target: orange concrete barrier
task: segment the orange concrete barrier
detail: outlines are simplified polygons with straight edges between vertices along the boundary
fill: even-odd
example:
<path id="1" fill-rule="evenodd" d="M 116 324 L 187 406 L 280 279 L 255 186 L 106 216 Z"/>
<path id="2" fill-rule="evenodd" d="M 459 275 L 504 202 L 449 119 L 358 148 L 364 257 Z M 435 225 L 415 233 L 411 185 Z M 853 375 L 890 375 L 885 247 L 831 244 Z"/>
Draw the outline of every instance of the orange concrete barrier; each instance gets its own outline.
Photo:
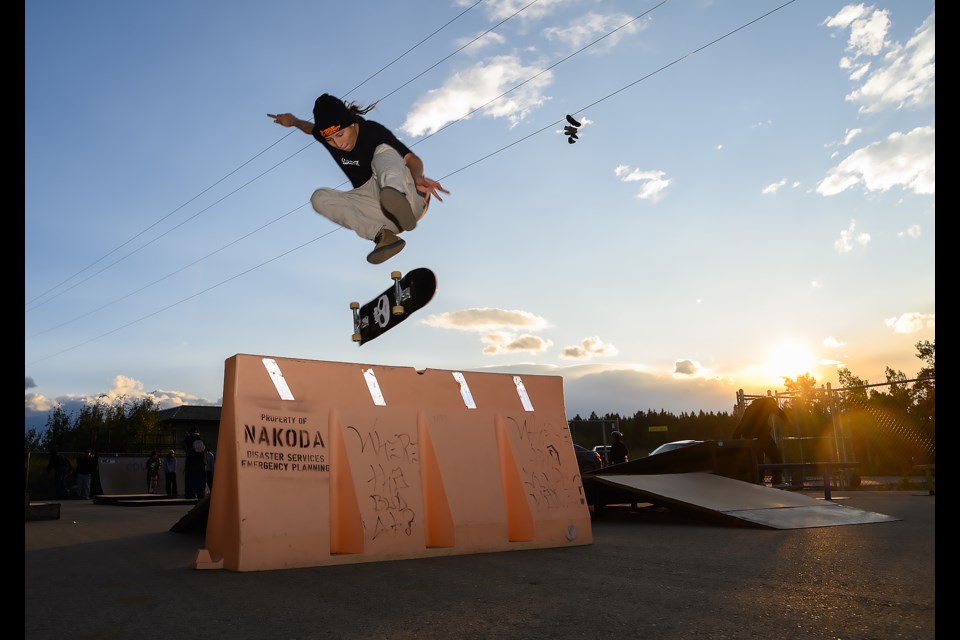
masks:
<path id="1" fill-rule="evenodd" d="M 215 488 L 211 492 L 205 544 L 195 555 L 194 567 L 251 571 L 592 544 L 590 517 L 567 424 L 561 377 L 449 371 L 277 358 L 240 354 L 226 360 Z"/>

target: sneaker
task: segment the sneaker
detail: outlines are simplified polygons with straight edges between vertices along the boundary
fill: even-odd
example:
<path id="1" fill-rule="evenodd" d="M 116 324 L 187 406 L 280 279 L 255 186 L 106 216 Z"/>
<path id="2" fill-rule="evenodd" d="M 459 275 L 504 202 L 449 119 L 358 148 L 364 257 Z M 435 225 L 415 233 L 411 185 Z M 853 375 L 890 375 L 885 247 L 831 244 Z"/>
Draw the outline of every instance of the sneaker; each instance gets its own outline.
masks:
<path id="1" fill-rule="evenodd" d="M 388 229 L 382 228 L 375 238 L 376 246 L 367 257 L 367 261 L 372 264 L 380 264 L 400 252 L 406 244 L 404 240 Z"/>
<path id="2" fill-rule="evenodd" d="M 413 230 L 417 224 L 417 220 L 405 195 L 396 189 L 389 187 L 383 187 L 380 192 L 380 202 L 382 207 L 391 218 L 397 223 L 401 230 L 406 231 Z"/>

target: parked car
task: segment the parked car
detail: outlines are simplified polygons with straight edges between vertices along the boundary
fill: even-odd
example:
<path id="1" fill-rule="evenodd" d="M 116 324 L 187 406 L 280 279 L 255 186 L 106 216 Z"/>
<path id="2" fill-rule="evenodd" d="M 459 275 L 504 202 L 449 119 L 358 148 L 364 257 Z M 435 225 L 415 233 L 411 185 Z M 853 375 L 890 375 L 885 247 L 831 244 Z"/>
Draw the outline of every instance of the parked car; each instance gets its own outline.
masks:
<path id="1" fill-rule="evenodd" d="M 603 466 L 605 466 L 608 464 L 608 454 L 611 447 L 608 445 L 597 445 L 592 449 L 600 456 Z"/>
<path id="2" fill-rule="evenodd" d="M 699 440 L 691 440 L 682 440 L 665 443 L 654 449 L 649 455 L 653 455 L 676 449 L 677 449 L 704 442 Z"/>
<path id="3" fill-rule="evenodd" d="M 604 463 L 599 454 L 582 446 L 574 444 L 574 447 L 578 463 L 580 473 L 597 470 L 603 467 Z"/>

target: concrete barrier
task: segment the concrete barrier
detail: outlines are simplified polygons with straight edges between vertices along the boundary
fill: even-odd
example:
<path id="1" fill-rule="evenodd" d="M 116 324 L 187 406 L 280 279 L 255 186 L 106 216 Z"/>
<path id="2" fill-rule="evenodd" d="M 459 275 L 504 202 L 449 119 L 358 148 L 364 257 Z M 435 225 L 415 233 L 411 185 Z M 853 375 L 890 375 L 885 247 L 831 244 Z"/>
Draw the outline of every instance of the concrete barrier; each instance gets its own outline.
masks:
<path id="1" fill-rule="evenodd" d="M 561 377 L 467 372 L 290 359 L 240 354 L 227 359 L 218 447 L 217 482 L 211 493 L 205 545 L 195 556 L 194 568 L 250 571 L 592 544 L 590 517 L 567 424 Z"/>
<path id="2" fill-rule="evenodd" d="M 147 494 L 148 486 L 146 475 L 146 462 L 149 456 L 114 456 L 100 455 L 98 459 L 98 469 L 100 484 L 103 495 Z M 183 494 L 185 485 L 184 470 L 184 463 L 178 457 L 177 462 L 177 485 L 179 493 Z M 158 494 L 165 494 L 165 472 L 161 469 L 158 484 Z M 166 454 L 166 450 L 158 451 L 161 458 Z"/>

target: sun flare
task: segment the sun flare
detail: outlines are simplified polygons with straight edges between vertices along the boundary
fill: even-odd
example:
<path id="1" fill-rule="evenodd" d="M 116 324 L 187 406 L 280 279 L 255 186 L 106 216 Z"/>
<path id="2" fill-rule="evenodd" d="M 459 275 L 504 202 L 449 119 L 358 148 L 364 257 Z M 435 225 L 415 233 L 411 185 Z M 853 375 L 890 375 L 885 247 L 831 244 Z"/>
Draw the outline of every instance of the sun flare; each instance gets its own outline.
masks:
<path id="1" fill-rule="evenodd" d="M 803 346 L 797 343 L 785 342 L 774 347 L 769 354 L 765 368 L 766 373 L 775 381 L 781 382 L 784 377 L 794 379 L 806 373 L 812 373 L 814 365 L 814 360 L 809 351 Z"/>

